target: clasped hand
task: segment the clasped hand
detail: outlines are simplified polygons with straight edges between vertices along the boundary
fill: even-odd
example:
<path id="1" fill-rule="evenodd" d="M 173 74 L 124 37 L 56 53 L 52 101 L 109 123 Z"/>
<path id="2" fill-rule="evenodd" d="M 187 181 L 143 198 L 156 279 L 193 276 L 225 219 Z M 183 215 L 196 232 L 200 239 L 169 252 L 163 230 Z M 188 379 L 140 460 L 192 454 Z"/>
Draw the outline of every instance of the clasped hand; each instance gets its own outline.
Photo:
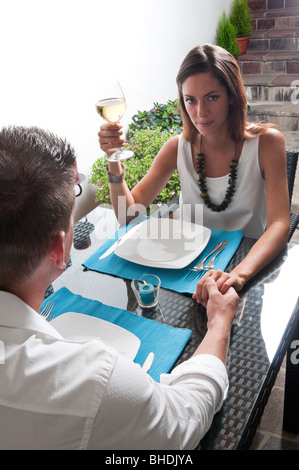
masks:
<path id="1" fill-rule="evenodd" d="M 205 283 L 205 288 L 208 294 L 208 301 L 203 303 L 206 308 L 208 321 L 208 329 L 212 326 L 222 325 L 224 327 L 230 326 L 234 318 L 238 308 L 239 297 L 234 288 L 228 288 L 225 294 L 221 294 L 218 289 L 215 281 L 210 275 Z"/>
<path id="2" fill-rule="evenodd" d="M 232 286 L 236 291 L 240 291 L 243 287 L 245 283 L 243 279 L 239 275 L 233 271 L 229 273 L 224 272 L 220 270 L 210 270 L 203 276 L 197 284 L 196 290 L 192 296 L 193 299 L 197 300 L 197 302 L 202 304 L 206 306 L 208 299 L 208 290 L 206 286 L 206 282 L 208 278 L 212 278 L 215 282 L 218 289 L 221 294 L 225 294 Z"/>

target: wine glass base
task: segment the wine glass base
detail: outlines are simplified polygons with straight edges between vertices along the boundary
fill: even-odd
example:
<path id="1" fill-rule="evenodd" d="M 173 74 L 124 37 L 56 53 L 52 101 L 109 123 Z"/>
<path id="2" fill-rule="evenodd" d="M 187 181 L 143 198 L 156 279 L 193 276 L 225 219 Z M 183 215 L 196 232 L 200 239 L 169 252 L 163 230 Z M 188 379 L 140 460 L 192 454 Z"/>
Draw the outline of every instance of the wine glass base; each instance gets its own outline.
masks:
<path id="1" fill-rule="evenodd" d="M 134 154 L 134 152 L 127 150 L 121 150 L 119 151 L 118 151 L 108 157 L 107 158 L 108 161 L 113 162 L 125 160 L 132 158 Z"/>

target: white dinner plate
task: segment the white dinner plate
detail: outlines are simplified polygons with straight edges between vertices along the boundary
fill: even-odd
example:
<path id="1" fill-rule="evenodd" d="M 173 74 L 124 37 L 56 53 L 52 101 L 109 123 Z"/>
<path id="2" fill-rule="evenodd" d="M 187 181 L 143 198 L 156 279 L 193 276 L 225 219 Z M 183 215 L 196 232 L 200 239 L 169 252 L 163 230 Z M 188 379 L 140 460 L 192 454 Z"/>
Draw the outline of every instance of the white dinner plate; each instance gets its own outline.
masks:
<path id="1" fill-rule="evenodd" d="M 61 335 L 65 339 L 73 341 L 82 342 L 90 340 L 94 338 L 100 338 L 102 342 L 114 348 L 122 355 L 132 360 L 135 358 L 141 343 L 139 338 L 132 333 L 117 325 L 101 319 L 87 315 L 73 312 L 67 312 L 52 320 L 50 323 Z"/>
<path id="2" fill-rule="evenodd" d="M 150 218 L 132 228 L 124 235 L 115 250 L 115 254 L 120 257 L 127 260 L 141 265 L 159 268 L 179 269 L 183 268 L 192 262 L 205 248 L 211 236 L 211 230 L 200 225 L 189 222 L 176 219 L 160 218 Z"/>

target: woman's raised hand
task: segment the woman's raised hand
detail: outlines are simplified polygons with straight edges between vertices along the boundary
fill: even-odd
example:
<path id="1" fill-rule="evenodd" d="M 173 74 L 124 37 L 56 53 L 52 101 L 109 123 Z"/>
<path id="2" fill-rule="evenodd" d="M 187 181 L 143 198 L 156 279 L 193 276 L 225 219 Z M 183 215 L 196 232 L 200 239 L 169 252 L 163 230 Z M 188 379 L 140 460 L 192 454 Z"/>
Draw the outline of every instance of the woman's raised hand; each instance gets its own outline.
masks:
<path id="1" fill-rule="evenodd" d="M 116 152 L 117 149 L 125 145 L 125 140 L 122 136 L 123 132 L 123 127 L 120 123 L 116 123 L 110 124 L 105 122 L 101 127 L 98 135 L 99 139 L 100 147 L 108 156 Z"/>

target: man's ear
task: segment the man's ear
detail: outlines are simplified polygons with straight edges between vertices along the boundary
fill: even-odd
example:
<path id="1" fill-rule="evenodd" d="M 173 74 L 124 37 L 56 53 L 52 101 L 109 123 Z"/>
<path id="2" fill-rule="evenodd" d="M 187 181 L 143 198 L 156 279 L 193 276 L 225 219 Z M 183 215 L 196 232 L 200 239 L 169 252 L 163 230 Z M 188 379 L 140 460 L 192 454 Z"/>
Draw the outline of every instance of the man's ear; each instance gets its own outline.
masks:
<path id="1" fill-rule="evenodd" d="M 66 265 L 64 258 L 65 258 L 65 237 L 66 235 L 64 231 L 59 231 L 55 236 L 51 244 L 51 246 L 49 252 L 50 259 L 55 263 L 57 267 L 63 270 L 65 269 Z"/>

